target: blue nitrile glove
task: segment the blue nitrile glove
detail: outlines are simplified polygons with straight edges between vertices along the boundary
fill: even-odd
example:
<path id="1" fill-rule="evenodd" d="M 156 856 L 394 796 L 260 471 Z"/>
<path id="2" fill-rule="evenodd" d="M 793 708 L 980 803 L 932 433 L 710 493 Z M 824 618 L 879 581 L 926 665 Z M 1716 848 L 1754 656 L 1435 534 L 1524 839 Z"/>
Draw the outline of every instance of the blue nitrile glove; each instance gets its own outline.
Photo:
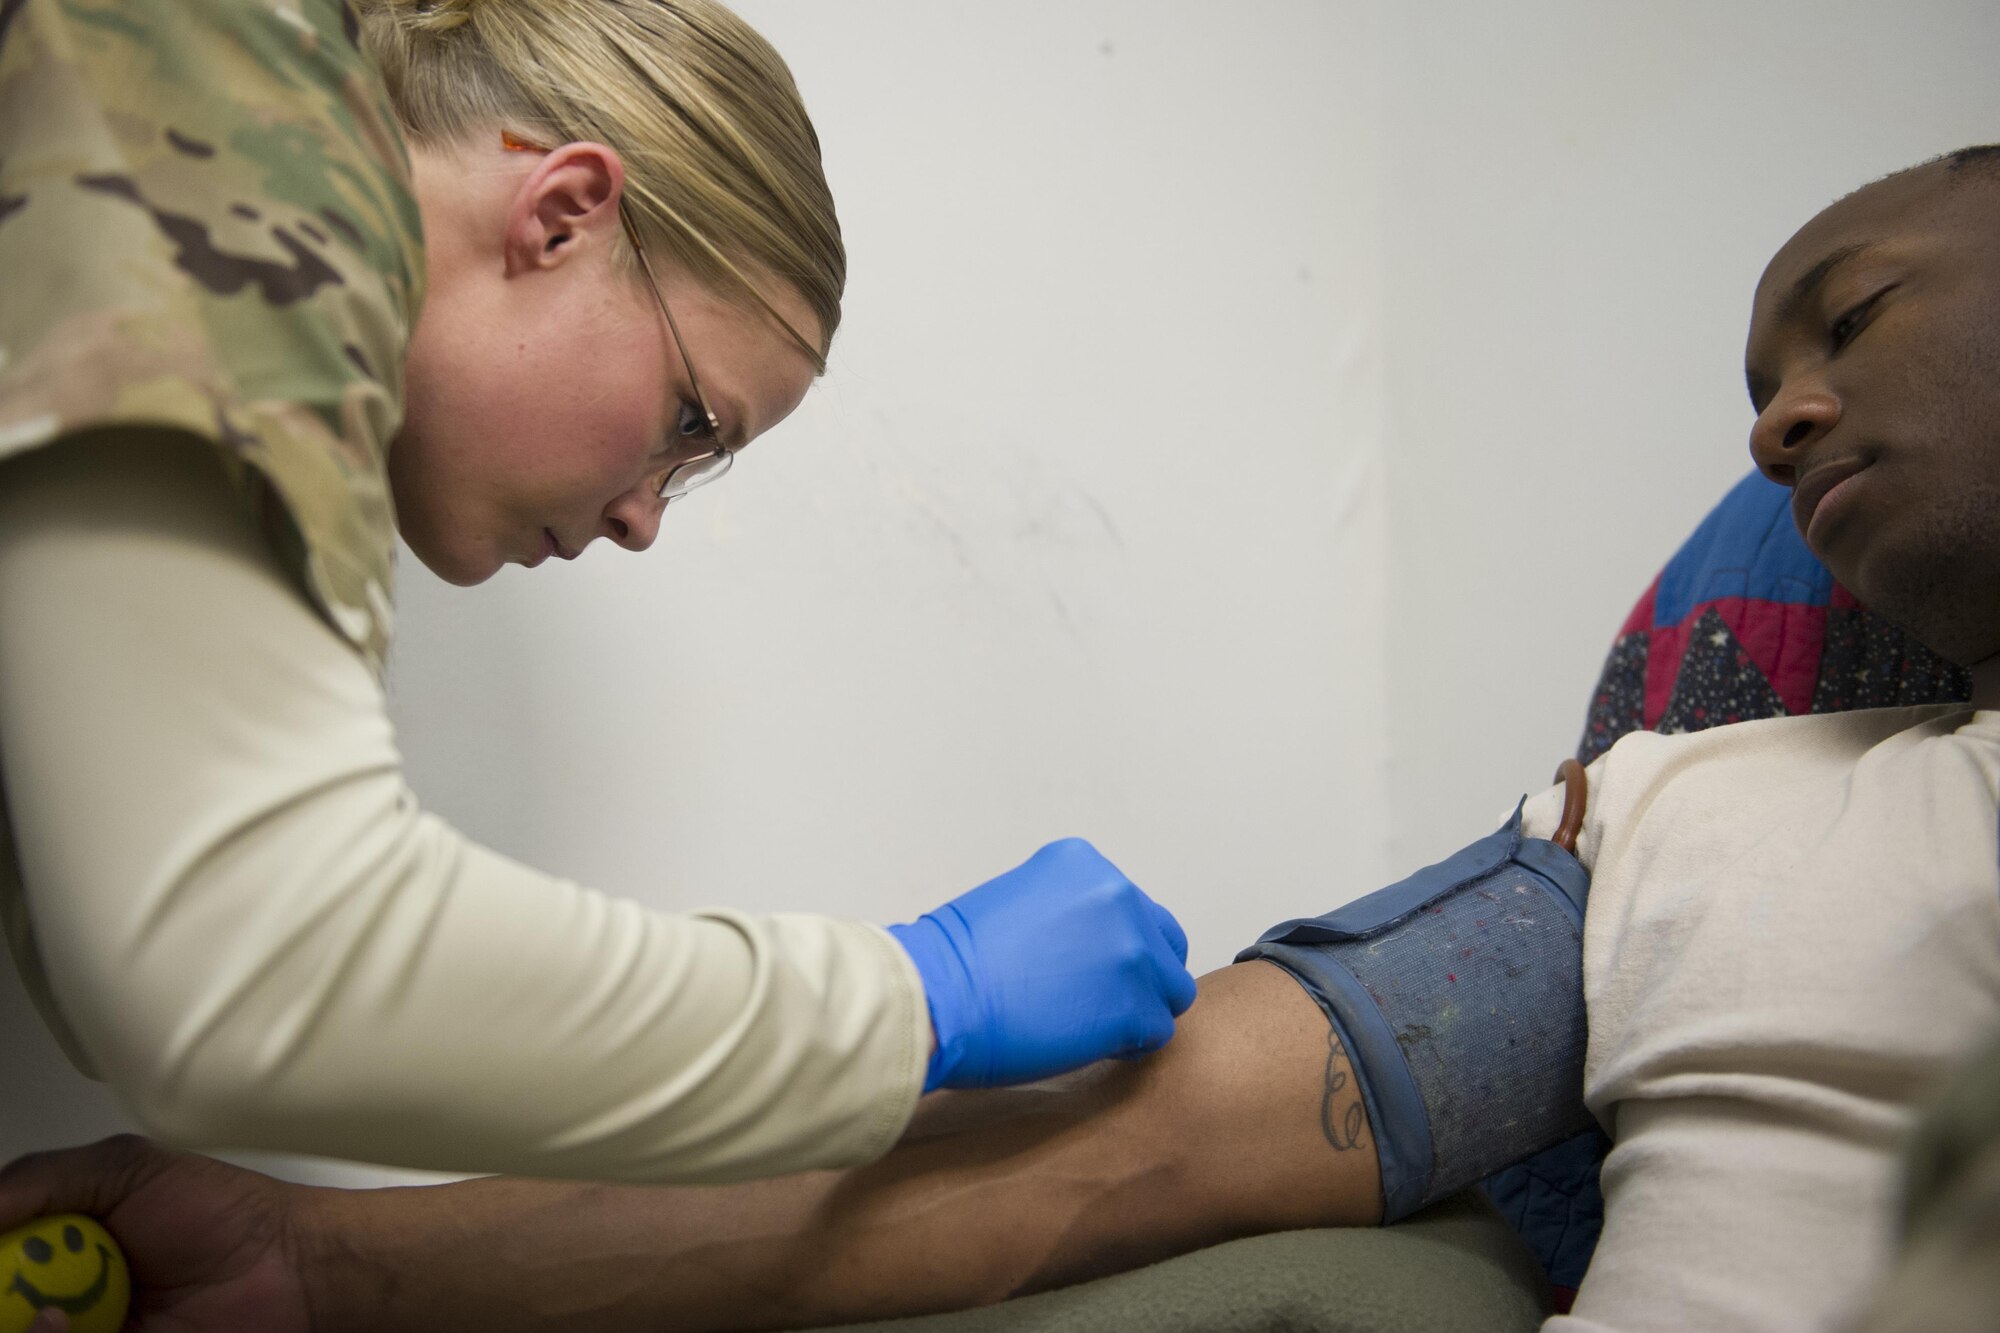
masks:
<path id="1" fill-rule="evenodd" d="M 1084 840 L 1066 839 L 1047 845 L 1021 866 L 977 887 L 912 924 L 889 928 L 915 962 L 925 988 L 937 1044 L 923 1089 L 988 1087 L 1035 1081 L 1109 1057 L 1155 1051 L 1172 1037 L 1175 1018 L 1194 1001 L 1196 986 L 1185 965 L 1187 942 L 1181 926 Z"/>

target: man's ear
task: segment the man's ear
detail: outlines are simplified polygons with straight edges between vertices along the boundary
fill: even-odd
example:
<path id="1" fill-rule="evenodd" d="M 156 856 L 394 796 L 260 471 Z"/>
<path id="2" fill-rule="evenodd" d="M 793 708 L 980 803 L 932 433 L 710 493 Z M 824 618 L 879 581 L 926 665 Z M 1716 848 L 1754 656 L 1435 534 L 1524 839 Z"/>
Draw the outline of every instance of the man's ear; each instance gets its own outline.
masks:
<path id="1" fill-rule="evenodd" d="M 607 244 L 618 232 L 624 173 L 621 157 L 608 146 L 590 142 L 571 142 L 549 151 L 521 182 L 508 208 L 505 238 L 506 265 L 509 276 L 557 267 L 591 246 Z"/>

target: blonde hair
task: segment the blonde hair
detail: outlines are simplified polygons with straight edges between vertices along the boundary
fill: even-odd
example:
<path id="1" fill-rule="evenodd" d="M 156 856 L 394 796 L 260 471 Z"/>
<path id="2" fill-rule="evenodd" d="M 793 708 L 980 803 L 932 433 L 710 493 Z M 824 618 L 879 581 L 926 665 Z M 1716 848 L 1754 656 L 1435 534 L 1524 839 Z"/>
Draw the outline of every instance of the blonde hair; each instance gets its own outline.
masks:
<path id="1" fill-rule="evenodd" d="M 625 204 L 640 236 L 716 291 L 761 307 L 825 370 L 824 352 L 839 322 L 846 258 L 816 136 L 788 68 L 766 40 L 715 0 L 358 0 L 363 46 L 382 72 L 399 119 L 413 142 L 438 146 L 469 144 L 507 129 L 542 145 L 595 140 L 616 149 L 626 165 Z M 749 275 L 779 279 L 802 295 L 821 325 L 818 346 L 773 309 Z"/>

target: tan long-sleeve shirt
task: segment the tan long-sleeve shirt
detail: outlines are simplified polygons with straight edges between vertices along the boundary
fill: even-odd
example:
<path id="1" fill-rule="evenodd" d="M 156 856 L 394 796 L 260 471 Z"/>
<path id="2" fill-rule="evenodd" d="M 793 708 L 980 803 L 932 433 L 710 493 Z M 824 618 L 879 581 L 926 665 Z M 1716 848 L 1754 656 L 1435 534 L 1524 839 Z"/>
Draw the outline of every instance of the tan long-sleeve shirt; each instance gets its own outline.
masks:
<path id="1" fill-rule="evenodd" d="M 930 1029 L 920 981 L 903 950 L 879 927 L 812 916 L 653 912 L 536 872 L 473 843 L 424 810 L 404 782 L 381 687 L 363 659 L 311 609 L 245 520 L 210 446 L 128 438 L 58 443 L 0 466 L 0 765 L 20 876 L 0 868 L 0 905 L 30 988 L 80 1064 L 106 1078 L 147 1128 L 181 1143 L 294 1150 L 429 1168 L 637 1180 L 714 1180 L 850 1163 L 880 1154 L 901 1134 L 922 1083 Z"/>

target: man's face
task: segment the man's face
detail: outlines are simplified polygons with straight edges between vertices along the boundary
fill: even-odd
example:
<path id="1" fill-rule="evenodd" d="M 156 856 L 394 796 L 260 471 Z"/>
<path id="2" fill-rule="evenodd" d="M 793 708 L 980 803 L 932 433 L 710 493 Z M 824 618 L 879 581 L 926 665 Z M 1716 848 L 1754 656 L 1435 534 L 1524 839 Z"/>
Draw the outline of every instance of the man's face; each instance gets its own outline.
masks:
<path id="1" fill-rule="evenodd" d="M 1809 547 L 1864 604 L 1895 621 L 1947 658 L 1968 666 L 2000 653 L 2000 180 L 1969 174 L 1953 178 L 1939 165 L 1912 170 L 1869 187 L 1821 212 L 1772 259 L 1757 287 L 1745 365 L 1758 417 L 1751 435 L 1751 451 L 1764 475 L 1794 488 L 1793 514 Z"/>

